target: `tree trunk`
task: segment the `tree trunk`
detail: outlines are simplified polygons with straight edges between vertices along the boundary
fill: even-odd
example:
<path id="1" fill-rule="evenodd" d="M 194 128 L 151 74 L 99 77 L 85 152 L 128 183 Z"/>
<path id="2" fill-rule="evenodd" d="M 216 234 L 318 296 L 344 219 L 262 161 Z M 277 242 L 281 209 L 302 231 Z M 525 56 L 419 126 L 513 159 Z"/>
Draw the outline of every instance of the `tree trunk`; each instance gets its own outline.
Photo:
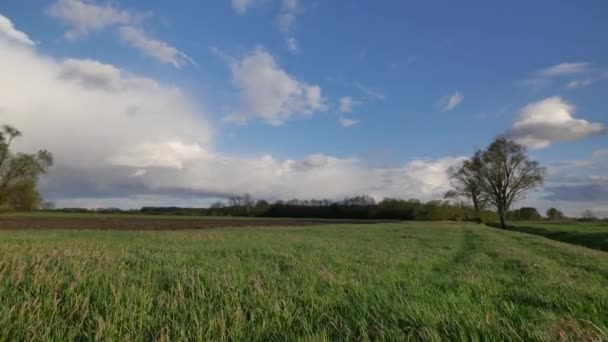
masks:
<path id="1" fill-rule="evenodd" d="M 502 229 L 507 229 L 506 214 L 505 210 L 501 208 L 498 211 L 498 212 L 500 219 L 500 224 Z"/>
<path id="2" fill-rule="evenodd" d="M 474 210 L 476 217 L 480 218 L 481 217 L 479 209 L 479 205 L 477 200 L 478 199 L 474 198 L 473 199 Z"/>

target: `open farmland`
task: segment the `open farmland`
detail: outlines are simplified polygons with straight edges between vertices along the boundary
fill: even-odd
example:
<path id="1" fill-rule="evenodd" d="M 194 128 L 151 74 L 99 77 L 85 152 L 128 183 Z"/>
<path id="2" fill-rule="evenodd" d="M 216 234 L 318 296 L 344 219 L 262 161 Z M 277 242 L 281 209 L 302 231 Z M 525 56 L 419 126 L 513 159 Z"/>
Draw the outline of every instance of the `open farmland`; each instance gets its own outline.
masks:
<path id="1" fill-rule="evenodd" d="M 218 217 L 174 216 L 130 215 L 64 214 L 48 214 L 25 215 L 21 214 L 9 215 L 0 215 L 0 230 L 54 230 L 58 229 L 71 230 L 179 230 L 202 229 L 229 227 L 263 227 L 286 226 L 305 226 L 335 223 L 346 223 L 353 224 L 370 223 L 370 221 L 352 220 L 293 219 L 268 219 L 236 217 L 238 218 Z"/>
<path id="2" fill-rule="evenodd" d="M 243 340 L 422 339 L 551 340 L 568 339 L 595 340 L 608 339 L 608 253 L 517 232 L 503 231 L 473 224 L 412 222 L 365 225 L 340 224 L 302 227 L 266 227 L 168 231 L 0 230 L 0 340 L 110 339 L 115 340 Z"/>

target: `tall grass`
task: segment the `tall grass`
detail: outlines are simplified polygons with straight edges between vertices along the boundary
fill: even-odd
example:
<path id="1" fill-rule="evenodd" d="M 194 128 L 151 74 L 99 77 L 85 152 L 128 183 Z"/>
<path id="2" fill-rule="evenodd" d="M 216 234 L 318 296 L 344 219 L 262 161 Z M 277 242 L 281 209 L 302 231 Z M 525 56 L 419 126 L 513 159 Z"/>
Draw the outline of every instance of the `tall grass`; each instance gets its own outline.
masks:
<path id="1" fill-rule="evenodd" d="M 292 340 L 297 339 L 320 340 L 486 339 L 553 340 L 564 338 L 608 339 L 608 254 L 518 233 L 491 229 L 475 225 L 428 223 L 393 223 L 378 225 L 341 225 L 298 228 L 248 228 L 199 231 L 157 232 L 57 231 L 0 232 L 0 340 Z"/>

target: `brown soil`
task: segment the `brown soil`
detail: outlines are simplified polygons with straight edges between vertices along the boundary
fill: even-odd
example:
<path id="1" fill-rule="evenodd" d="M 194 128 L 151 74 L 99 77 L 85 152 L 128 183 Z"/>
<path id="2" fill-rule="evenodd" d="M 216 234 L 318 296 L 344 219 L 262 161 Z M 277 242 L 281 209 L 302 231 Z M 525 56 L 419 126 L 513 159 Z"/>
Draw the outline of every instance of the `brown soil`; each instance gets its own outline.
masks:
<path id="1" fill-rule="evenodd" d="M 278 220 L 250 219 L 214 219 L 194 218 L 190 219 L 184 218 L 177 219 L 165 218 L 135 218 L 131 217 L 119 218 L 114 217 L 102 218 L 97 217 L 85 218 L 45 217 L 0 217 L 0 230 L 11 230 L 30 229 L 45 230 L 60 229 L 83 230 L 87 229 L 94 230 L 171 230 L 202 229 L 226 227 L 237 227 L 302 226 L 335 223 L 373 223 L 371 222 L 346 220 L 298 220 L 294 219 Z"/>

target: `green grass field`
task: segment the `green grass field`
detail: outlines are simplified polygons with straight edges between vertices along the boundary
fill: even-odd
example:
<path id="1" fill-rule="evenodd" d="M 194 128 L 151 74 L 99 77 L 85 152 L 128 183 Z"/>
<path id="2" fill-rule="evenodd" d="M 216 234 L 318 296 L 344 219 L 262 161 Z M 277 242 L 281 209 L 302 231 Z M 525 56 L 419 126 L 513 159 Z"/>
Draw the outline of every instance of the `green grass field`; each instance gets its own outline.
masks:
<path id="1" fill-rule="evenodd" d="M 554 222 L 547 221 L 543 222 L 512 222 L 511 230 L 533 234 L 542 236 L 559 241 L 580 245 L 599 250 L 608 251 L 608 223 L 602 222 Z"/>
<path id="2" fill-rule="evenodd" d="M 0 231 L 0 340 L 331 340 L 335 339 L 366 340 L 443 339 L 511 340 L 608 339 L 608 253 L 559 242 L 531 235 L 463 223 L 387 223 L 374 225 L 335 225 L 312 227 L 211 229 L 199 231 L 116 232 L 102 231 Z"/>

